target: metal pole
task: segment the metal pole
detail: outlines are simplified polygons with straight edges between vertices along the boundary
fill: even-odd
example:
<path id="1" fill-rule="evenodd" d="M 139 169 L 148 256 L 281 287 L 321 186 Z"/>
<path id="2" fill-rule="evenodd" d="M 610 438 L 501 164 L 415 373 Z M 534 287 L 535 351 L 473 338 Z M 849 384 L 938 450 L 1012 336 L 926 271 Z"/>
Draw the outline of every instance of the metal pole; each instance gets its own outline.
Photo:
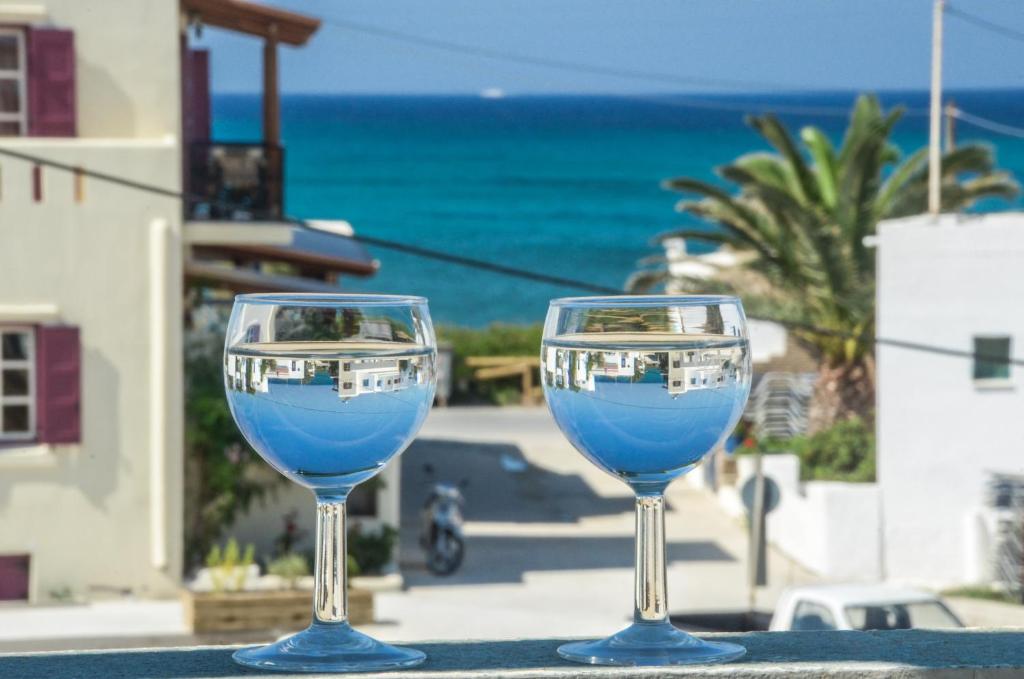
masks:
<path id="1" fill-rule="evenodd" d="M 952 99 L 946 102 L 944 109 L 945 123 L 945 148 L 947 152 L 952 151 L 956 146 L 956 127 L 955 129 L 957 107 Z"/>
<path id="2" fill-rule="evenodd" d="M 756 600 L 757 588 L 766 584 L 766 558 L 765 529 L 766 525 L 765 516 L 765 481 L 761 453 L 756 453 L 755 458 L 755 490 L 749 520 L 748 569 L 748 602 L 749 612 L 753 613 L 756 609 Z"/>
<path id="3" fill-rule="evenodd" d="M 941 167 L 942 65 L 943 17 L 946 0 L 934 0 L 931 78 L 929 156 L 928 212 L 935 217 L 941 212 Z"/>

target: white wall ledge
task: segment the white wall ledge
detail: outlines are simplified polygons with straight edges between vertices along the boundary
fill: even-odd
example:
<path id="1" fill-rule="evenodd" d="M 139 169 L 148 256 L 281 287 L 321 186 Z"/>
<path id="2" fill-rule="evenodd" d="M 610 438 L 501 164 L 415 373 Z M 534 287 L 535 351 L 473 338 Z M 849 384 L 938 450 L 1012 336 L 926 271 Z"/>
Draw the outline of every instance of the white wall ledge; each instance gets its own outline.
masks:
<path id="1" fill-rule="evenodd" d="M 416 669 L 372 674 L 376 677 L 419 679 L 538 678 L 577 679 L 585 677 L 728 677 L 732 679 L 802 678 L 861 679 L 1006 679 L 1024 676 L 1024 630 L 970 630 L 930 631 L 917 630 L 884 632 L 797 632 L 708 635 L 712 637 L 741 643 L 749 649 L 746 658 L 726 665 L 661 668 L 622 668 L 579 665 L 560 660 L 554 650 L 563 640 L 536 640 L 408 643 L 428 653 L 428 661 Z M 230 657 L 234 647 L 199 647 L 154 650 L 0 654 L 0 679 L 29 679 L 73 676 L 79 679 L 190 679 L 258 676 L 235 665 Z M 275 673 L 262 676 L 297 677 L 311 676 Z"/>

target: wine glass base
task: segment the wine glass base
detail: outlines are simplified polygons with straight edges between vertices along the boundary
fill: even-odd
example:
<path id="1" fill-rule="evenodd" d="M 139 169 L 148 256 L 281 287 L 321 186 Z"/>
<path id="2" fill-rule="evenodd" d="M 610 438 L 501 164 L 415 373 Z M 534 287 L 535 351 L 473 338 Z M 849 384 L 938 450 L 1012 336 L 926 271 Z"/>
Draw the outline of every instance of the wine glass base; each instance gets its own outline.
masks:
<path id="1" fill-rule="evenodd" d="M 385 644 L 355 630 L 347 623 L 314 623 L 309 628 L 268 645 L 244 648 L 235 652 L 232 657 L 234 661 L 244 666 L 265 670 L 320 673 L 343 672 L 364 672 L 400 669 L 414 666 L 423 662 L 426 656 L 423 652 L 413 649 L 392 646 Z"/>
<path id="2" fill-rule="evenodd" d="M 744 647 L 731 643 L 702 640 L 676 628 L 666 621 L 659 623 L 636 623 L 610 637 L 599 640 L 568 643 L 559 647 L 557 651 L 560 656 L 571 661 L 589 664 L 630 666 L 661 666 L 727 662 L 743 656 L 747 651 Z"/>

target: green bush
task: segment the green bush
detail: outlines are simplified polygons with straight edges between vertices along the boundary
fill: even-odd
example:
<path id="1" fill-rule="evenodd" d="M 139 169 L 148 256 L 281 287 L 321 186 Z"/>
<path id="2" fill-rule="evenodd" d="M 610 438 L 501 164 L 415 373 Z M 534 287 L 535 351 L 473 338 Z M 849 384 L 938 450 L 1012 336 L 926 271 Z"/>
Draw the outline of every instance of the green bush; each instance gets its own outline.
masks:
<path id="1" fill-rule="evenodd" d="M 759 439 L 754 447 L 743 447 L 738 450 L 743 453 L 759 452 L 763 454 L 793 453 L 800 458 L 801 480 L 821 480 L 855 482 L 874 482 L 876 472 L 876 449 L 874 432 L 862 419 L 854 417 L 837 423 L 830 428 L 813 435 L 796 437 L 789 439 Z"/>
<path id="2" fill-rule="evenodd" d="M 204 557 L 223 536 L 223 530 L 274 486 L 285 482 L 280 475 L 260 475 L 252 472 L 263 467 L 263 463 L 245 442 L 230 413 L 224 391 L 223 364 L 224 320 L 222 315 L 218 319 L 186 333 L 184 362 L 185 384 L 185 549 L 186 570 L 201 565 Z"/>
<path id="3" fill-rule="evenodd" d="M 450 326 L 440 326 L 437 331 L 439 341 L 452 347 L 453 353 L 453 388 L 451 400 L 456 403 L 487 403 L 501 405 L 520 402 L 521 394 L 519 377 L 500 380 L 477 381 L 472 379 L 474 369 L 465 365 L 465 358 L 473 356 L 539 356 L 543 330 L 541 325 L 517 325 L 496 323 L 481 329 Z"/>
<path id="4" fill-rule="evenodd" d="M 350 568 L 350 574 L 379 574 L 382 570 L 391 560 L 394 547 L 398 537 L 398 531 L 392 527 L 384 524 L 378 532 L 364 532 L 357 523 L 349 529 L 347 536 L 348 541 L 347 546 L 350 559 L 355 562 L 355 569 Z"/>
<path id="5" fill-rule="evenodd" d="M 287 583 L 288 587 L 294 589 L 299 578 L 306 576 L 310 574 L 310 569 L 308 559 L 303 555 L 295 553 L 288 553 L 275 559 L 268 564 L 267 569 L 268 573 L 280 577 Z"/>

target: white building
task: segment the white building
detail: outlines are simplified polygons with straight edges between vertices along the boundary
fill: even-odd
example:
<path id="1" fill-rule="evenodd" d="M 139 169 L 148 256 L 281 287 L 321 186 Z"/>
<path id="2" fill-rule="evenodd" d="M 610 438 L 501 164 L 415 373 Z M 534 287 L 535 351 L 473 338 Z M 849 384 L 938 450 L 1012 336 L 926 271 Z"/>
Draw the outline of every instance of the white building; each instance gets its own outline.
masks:
<path id="1" fill-rule="evenodd" d="M 764 457 L 765 472 L 781 487 L 781 502 L 768 518 L 767 535 L 775 545 L 821 576 L 836 580 L 886 580 L 938 588 L 994 582 L 993 562 L 1000 520 L 1007 512 L 999 508 L 990 487 L 996 478 L 1024 475 L 1024 443 L 1018 430 L 1024 408 L 1018 367 L 1005 361 L 1021 355 L 1015 347 L 1024 336 L 1024 213 L 922 216 L 880 223 L 877 239 L 877 463 L 877 483 L 799 482 L 799 460 L 789 454 Z M 743 510 L 734 491 L 721 494 L 725 506 L 740 515 Z M 754 471 L 749 459 L 740 468 L 739 484 Z"/>
<path id="2" fill-rule="evenodd" d="M 881 494 L 883 572 L 888 579 L 940 585 L 988 581 L 994 513 L 986 487 L 995 473 L 1024 474 L 1024 441 L 1018 427 L 1024 419 L 1024 399 L 1018 366 L 883 343 L 877 347 L 877 382 L 878 482 Z M 878 239 L 878 294 L 877 331 L 879 338 L 1000 358 L 1021 357 L 1019 348 L 1024 337 L 1024 213 L 1002 213 L 983 215 L 943 215 L 937 223 L 925 216 L 882 223 Z"/>
<path id="3" fill-rule="evenodd" d="M 44 0 L 32 2 L 0 0 L 0 101 L 0 228 L 0 577 L 0 599 L 39 601 L 69 594 L 82 597 L 128 592 L 146 596 L 172 595 L 181 584 L 183 544 L 183 286 L 223 291 L 336 291 L 338 274 L 371 275 L 378 265 L 358 243 L 343 237 L 351 228 L 334 222 L 303 228 L 283 222 L 283 165 L 278 129 L 277 46 L 301 46 L 319 27 L 316 19 L 239 0 Z M 249 144 L 220 144 L 210 139 L 209 53 L 187 48 L 190 25 L 238 31 L 264 41 L 263 139 Z M 170 196 L 101 179 L 72 169 L 81 168 L 164 189 Z M 268 274 L 264 262 L 288 264 L 294 275 Z M 382 503 L 397 521 L 397 498 Z M 396 481 L 384 492 L 398 496 Z"/>

